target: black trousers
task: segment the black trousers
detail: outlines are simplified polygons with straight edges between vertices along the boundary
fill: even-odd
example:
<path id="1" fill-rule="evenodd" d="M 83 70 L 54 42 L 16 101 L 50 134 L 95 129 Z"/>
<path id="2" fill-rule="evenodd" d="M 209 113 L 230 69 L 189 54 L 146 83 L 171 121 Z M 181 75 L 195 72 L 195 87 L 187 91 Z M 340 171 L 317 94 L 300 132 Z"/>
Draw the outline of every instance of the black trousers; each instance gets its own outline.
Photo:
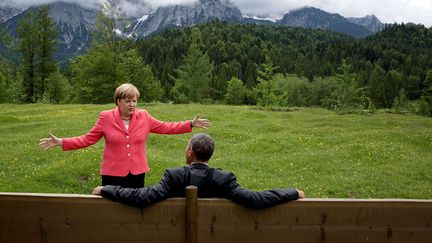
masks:
<path id="1" fill-rule="evenodd" d="M 126 188 L 139 188 L 144 187 L 145 173 L 134 175 L 129 172 L 130 173 L 126 176 L 122 177 L 123 176 L 112 176 L 102 175 L 102 186 L 108 185 L 112 185 L 119 186 Z"/>

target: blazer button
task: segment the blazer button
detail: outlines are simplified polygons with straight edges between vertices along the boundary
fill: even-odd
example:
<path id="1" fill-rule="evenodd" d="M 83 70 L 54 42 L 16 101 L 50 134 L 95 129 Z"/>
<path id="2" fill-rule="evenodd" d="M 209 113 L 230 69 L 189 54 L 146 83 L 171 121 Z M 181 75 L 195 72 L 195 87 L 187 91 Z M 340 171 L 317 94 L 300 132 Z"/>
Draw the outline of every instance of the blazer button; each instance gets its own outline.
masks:
<path id="1" fill-rule="evenodd" d="M 126 136 L 126 139 L 129 139 L 129 136 Z"/>
<path id="2" fill-rule="evenodd" d="M 128 147 L 130 147 L 130 144 L 125 145 Z"/>
<path id="3" fill-rule="evenodd" d="M 128 153 L 128 157 L 132 156 L 130 155 L 132 154 Z"/>

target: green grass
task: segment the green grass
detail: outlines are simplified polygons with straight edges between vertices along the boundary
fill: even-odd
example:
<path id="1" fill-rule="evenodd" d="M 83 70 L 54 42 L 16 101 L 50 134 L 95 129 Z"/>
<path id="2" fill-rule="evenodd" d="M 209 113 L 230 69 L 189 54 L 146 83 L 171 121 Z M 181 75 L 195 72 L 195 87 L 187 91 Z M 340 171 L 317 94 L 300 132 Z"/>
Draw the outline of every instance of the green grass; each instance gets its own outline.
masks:
<path id="1" fill-rule="evenodd" d="M 235 172 L 241 185 L 256 190 L 289 187 L 297 187 L 304 190 L 308 197 L 367 198 L 432 198 L 432 119 L 418 116 L 389 114 L 361 115 L 338 115 L 333 112 L 321 109 L 302 109 L 292 112 L 271 112 L 243 106 L 205 105 L 179 105 L 159 104 L 150 106 L 142 105 L 156 118 L 169 121 L 190 119 L 198 113 L 212 121 L 212 127 L 208 132 L 216 141 L 216 150 L 211 162 L 212 166 Z M 99 168 L 104 145 L 103 140 L 89 148 L 65 153 L 58 148 L 46 151 L 38 147 L 39 139 L 47 136 L 49 131 L 61 137 L 75 136 L 86 133 L 94 124 L 100 111 L 110 109 L 114 105 L 46 105 L 42 104 L 16 105 L 2 104 L 0 108 L 0 190 L 9 192 L 90 193 L 94 187 L 100 184 Z M 184 148 L 191 134 L 175 135 L 159 135 L 151 134 L 147 143 L 149 164 L 152 169 L 146 178 L 146 186 L 157 183 L 166 168 L 184 165 Z M 199 128 L 193 132 L 203 132 Z"/>

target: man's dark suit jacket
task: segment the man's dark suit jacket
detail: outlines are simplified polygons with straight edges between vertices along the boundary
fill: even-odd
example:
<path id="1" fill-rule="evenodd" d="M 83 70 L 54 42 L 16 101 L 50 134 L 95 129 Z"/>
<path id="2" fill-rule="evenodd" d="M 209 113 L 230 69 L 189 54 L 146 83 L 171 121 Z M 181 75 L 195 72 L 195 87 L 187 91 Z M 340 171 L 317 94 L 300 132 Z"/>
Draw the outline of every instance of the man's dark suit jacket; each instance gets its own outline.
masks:
<path id="1" fill-rule="evenodd" d="M 261 209 L 284 203 L 291 200 L 296 200 L 299 196 L 296 189 L 284 189 L 268 190 L 256 192 L 243 188 L 237 183 L 235 175 L 230 172 L 226 172 L 220 169 L 210 168 L 207 164 L 199 163 L 195 163 L 190 165 L 166 170 L 164 176 L 158 184 L 154 186 L 134 189 L 130 188 L 122 188 L 118 186 L 104 186 L 101 192 L 102 196 L 107 198 L 137 207 L 145 207 L 171 197 L 185 197 L 185 186 L 194 185 L 198 187 L 198 197 L 205 198 L 209 198 L 214 197 L 230 199 L 236 203 L 255 209 Z"/>

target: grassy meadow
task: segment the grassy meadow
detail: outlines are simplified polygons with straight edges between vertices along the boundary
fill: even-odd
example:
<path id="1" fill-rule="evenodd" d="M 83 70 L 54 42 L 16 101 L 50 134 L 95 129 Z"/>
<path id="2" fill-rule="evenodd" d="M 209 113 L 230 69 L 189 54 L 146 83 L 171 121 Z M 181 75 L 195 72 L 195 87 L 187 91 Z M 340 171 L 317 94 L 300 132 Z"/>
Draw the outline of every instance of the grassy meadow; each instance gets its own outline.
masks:
<path id="1" fill-rule="evenodd" d="M 234 172 L 242 185 L 253 190 L 287 187 L 297 187 L 305 191 L 307 197 L 356 198 L 411 198 L 432 199 L 432 119 L 420 116 L 388 114 L 358 115 L 338 115 L 328 110 L 307 108 L 292 112 L 273 112 L 254 109 L 253 107 L 216 105 L 178 105 L 162 104 L 152 105 L 140 104 L 140 108 L 145 108 L 155 117 L 161 120 L 174 121 L 190 119 L 198 113 L 212 121 L 212 127 L 207 131 L 216 141 L 216 150 L 211 162 L 213 166 Z M 93 146 L 77 151 L 64 152 L 57 148 L 46 151 L 38 147 L 39 139 L 47 136 L 49 131 L 62 138 L 84 134 L 92 127 L 101 111 L 112 108 L 113 104 L 105 105 L 54 105 L 36 104 L 22 105 L 0 104 L 0 191 L 9 192 L 79 193 L 88 194 L 100 183 L 99 169 L 104 145 L 103 139 Z M 148 160 L 152 171 L 146 175 L 146 185 L 152 185 L 158 182 L 165 169 L 184 164 L 184 149 L 190 134 L 174 135 L 163 135 L 151 134 L 148 141 Z M 203 132 L 199 128 L 192 132 Z"/>

